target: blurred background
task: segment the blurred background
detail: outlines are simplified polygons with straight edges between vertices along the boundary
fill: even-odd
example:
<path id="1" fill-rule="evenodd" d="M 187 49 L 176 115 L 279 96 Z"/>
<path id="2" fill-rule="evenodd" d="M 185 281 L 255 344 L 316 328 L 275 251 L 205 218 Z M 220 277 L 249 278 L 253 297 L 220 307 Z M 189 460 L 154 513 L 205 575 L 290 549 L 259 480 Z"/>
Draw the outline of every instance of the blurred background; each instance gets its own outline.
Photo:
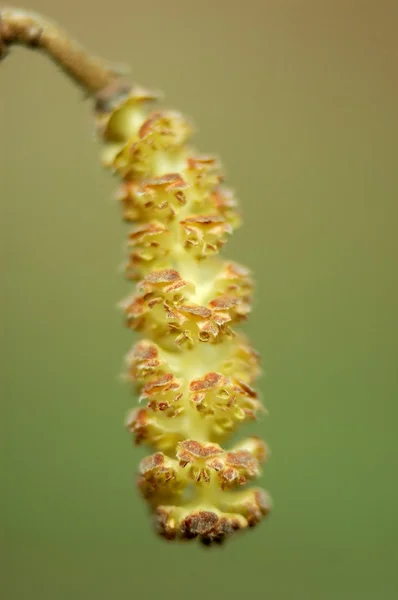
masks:
<path id="1" fill-rule="evenodd" d="M 398 77 L 397 4 L 392 1 L 340 0 L 232 0 L 113 2 L 26 0 L 24 7 L 48 14 L 86 45 L 110 60 L 131 63 L 134 81 L 165 92 L 167 105 L 191 115 L 199 129 L 194 142 L 202 151 L 220 154 L 246 219 L 225 250 L 229 257 L 250 266 L 256 275 L 256 303 L 246 330 L 263 359 L 265 373 L 260 386 L 270 416 L 240 433 L 256 432 L 268 441 L 273 454 L 261 481 L 274 498 L 274 511 L 268 522 L 219 549 L 205 550 L 196 545 L 168 544 L 154 537 L 147 512 L 134 487 L 134 473 L 145 449 L 134 449 L 123 425 L 126 412 L 137 400 L 118 379 L 123 357 L 133 342 L 115 305 L 130 290 L 119 271 L 126 231 L 113 195 L 116 183 L 100 166 L 89 102 L 44 57 L 17 48 L 0 68 L 1 312 L 1 418 L 3 523 L 1 537 L 3 597 L 9 600 L 78 600 L 138 597 L 179 599 L 265 597 L 275 600 L 393 599 L 397 597 L 398 505 L 397 460 L 397 299 L 397 191 Z"/>

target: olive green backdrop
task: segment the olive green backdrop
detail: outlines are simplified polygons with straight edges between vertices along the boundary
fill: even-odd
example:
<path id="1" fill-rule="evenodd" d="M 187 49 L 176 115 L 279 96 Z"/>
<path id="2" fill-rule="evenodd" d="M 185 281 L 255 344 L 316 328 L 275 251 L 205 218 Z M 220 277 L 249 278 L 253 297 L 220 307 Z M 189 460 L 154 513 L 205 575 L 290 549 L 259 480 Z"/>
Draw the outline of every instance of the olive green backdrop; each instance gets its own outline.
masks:
<path id="1" fill-rule="evenodd" d="M 135 81 L 165 91 L 167 104 L 192 116 L 198 127 L 196 143 L 202 151 L 219 153 L 241 201 L 245 222 L 225 249 L 229 256 L 250 266 L 256 274 L 257 290 L 255 307 L 246 329 L 263 358 L 266 375 L 260 384 L 269 416 L 251 429 L 267 439 L 273 454 L 262 481 L 274 498 L 275 509 L 267 523 L 222 548 L 206 551 L 195 545 L 168 544 L 154 537 L 145 507 L 134 490 L 134 472 L 145 449 L 135 449 L 123 427 L 125 412 L 137 401 L 118 379 L 123 356 L 133 342 L 115 305 L 129 289 L 119 271 L 126 231 L 113 195 L 116 182 L 100 168 L 89 102 L 42 57 L 18 48 L 0 68 L 1 300 L 2 491 L 3 515 L 1 542 L 4 597 L 8 600 L 102 600 L 144 597 L 149 599 L 252 598 L 323 600 L 392 600 L 397 595 L 398 505 L 397 462 L 397 155 L 397 5 L 394 1 L 172 0 L 93 2 L 37 0 L 24 5 L 52 16 L 88 46 L 112 60 L 130 62 Z"/>

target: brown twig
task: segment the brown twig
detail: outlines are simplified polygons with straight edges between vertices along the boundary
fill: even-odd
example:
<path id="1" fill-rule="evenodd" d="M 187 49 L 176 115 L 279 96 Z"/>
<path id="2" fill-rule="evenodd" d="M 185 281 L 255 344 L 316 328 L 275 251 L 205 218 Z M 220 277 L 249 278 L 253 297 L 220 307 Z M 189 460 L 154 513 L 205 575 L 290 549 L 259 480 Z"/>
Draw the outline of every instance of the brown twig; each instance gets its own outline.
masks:
<path id="1" fill-rule="evenodd" d="M 65 32 L 55 24 L 47 19 L 37 14 L 14 8 L 0 8 L 0 59 L 4 58 L 9 47 L 13 45 L 23 45 L 29 48 L 41 50 L 53 60 L 66 74 L 90 95 L 94 95 L 99 103 L 109 103 L 114 95 L 118 96 L 131 86 L 126 84 L 121 78 L 122 72 L 120 67 L 115 67 L 100 59 L 91 55 L 85 50 Z"/>

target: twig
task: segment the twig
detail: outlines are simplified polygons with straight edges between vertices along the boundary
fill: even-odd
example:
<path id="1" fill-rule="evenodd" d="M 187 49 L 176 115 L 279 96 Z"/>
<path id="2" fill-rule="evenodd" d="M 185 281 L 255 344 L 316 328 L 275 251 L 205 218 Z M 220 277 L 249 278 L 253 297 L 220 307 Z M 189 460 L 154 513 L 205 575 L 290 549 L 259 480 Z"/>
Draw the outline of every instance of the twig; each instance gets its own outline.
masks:
<path id="1" fill-rule="evenodd" d="M 110 65 L 105 61 L 91 55 L 65 32 L 54 23 L 37 14 L 14 8 L 0 8 L 0 60 L 6 56 L 11 45 L 22 45 L 32 49 L 41 50 L 55 62 L 69 77 L 85 90 L 88 95 L 95 96 L 101 107 L 108 104 L 114 96 L 119 96 L 132 87 L 121 79 L 121 75 L 125 74 L 126 69 Z"/>

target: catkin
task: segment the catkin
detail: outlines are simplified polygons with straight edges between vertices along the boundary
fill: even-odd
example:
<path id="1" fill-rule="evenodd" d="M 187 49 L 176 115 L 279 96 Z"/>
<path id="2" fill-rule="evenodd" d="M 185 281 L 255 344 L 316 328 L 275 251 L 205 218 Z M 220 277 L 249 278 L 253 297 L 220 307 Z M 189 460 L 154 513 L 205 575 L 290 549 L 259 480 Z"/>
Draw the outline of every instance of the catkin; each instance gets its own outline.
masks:
<path id="1" fill-rule="evenodd" d="M 121 180 L 118 196 L 125 221 L 130 224 L 127 245 L 126 277 L 136 283 L 134 291 L 122 304 L 127 327 L 140 333 L 141 339 L 126 356 L 126 377 L 138 388 L 139 406 L 128 415 L 127 427 L 138 444 L 149 444 L 156 452 L 141 461 L 137 487 L 150 506 L 158 533 L 167 539 L 198 539 L 205 544 L 222 541 L 238 530 L 256 525 L 270 511 L 270 499 L 263 490 L 244 486 L 260 474 L 260 463 L 267 458 L 267 447 L 258 437 L 251 437 L 226 450 L 223 445 L 240 424 L 255 419 L 263 409 L 253 385 L 260 372 L 258 356 L 243 335 L 235 331 L 235 326 L 245 319 L 250 311 L 253 285 L 248 268 L 222 258 L 219 253 L 227 238 L 241 224 L 234 193 L 224 185 L 219 163 L 214 157 L 200 154 L 188 144 L 192 129 L 190 122 L 178 112 L 166 110 L 150 110 L 158 96 L 137 86 L 120 96 L 112 107 L 100 106 L 97 114 L 99 135 L 103 141 L 103 161 Z"/>

